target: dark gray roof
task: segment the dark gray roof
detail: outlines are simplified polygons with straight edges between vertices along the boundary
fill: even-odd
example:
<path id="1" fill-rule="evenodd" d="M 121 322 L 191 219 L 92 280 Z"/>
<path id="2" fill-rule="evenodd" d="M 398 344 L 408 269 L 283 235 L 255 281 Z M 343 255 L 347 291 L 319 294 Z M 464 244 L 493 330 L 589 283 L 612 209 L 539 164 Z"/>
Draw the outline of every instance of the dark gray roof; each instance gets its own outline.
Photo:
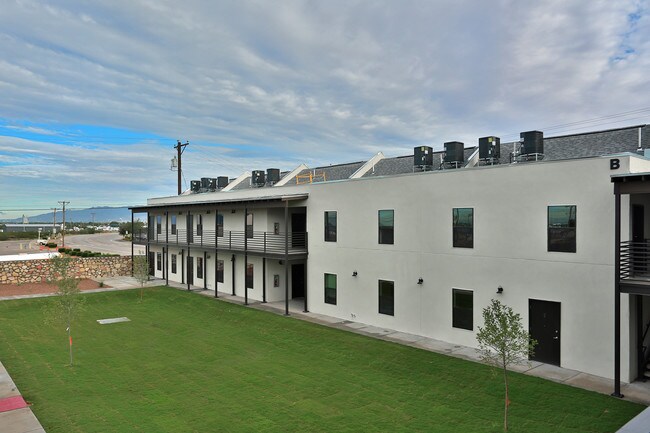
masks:
<path id="1" fill-rule="evenodd" d="M 364 161 L 350 163 L 326 166 L 311 168 L 303 170 L 297 175 L 295 179 L 290 181 L 288 184 L 305 183 L 310 183 L 306 178 L 311 172 L 312 176 L 312 183 L 327 181 L 333 181 L 347 179 L 359 169 L 365 162 Z"/>
<path id="2" fill-rule="evenodd" d="M 414 172 L 413 154 L 408 156 L 404 156 L 391 158 L 385 158 L 379 161 L 375 164 L 374 169 L 369 170 L 363 177 L 383 176 L 387 176 Z M 444 151 L 433 152 L 434 171 L 435 170 L 439 169 L 441 158 L 444 154 Z M 464 148 L 464 154 L 465 162 L 467 162 L 476 148 L 474 147 Z M 420 172 L 420 169 L 415 170 Z"/>

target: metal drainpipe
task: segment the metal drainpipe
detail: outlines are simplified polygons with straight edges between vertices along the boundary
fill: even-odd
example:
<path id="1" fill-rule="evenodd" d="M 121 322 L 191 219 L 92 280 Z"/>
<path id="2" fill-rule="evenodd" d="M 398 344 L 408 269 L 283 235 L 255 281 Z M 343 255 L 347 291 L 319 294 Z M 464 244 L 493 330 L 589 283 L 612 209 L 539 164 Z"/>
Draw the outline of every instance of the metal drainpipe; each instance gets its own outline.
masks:
<path id="1" fill-rule="evenodd" d="M 215 209 L 215 252 L 214 250 L 215 256 L 215 298 L 218 298 L 218 218 L 219 212 L 218 214 L 218 209 Z"/>
<path id="2" fill-rule="evenodd" d="M 284 262 L 285 270 L 285 315 L 288 316 L 289 314 L 289 287 L 288 285 L 289 281 L 288 274 L 289 276 L 288 263 L 288 232 L 289 228 L 288 219 L 288 200 L 285 203 L 285 210 L 284 214 L 285 220 L 285 264 Z"/>
<path id="3" fill-rule="evenodd" d="M 247 269 L 248 265 L 247 250 L 247 238 L 248 240 L 247 231 L 247 221 L 248 211 L 246 207 L 244 210 L 244 253 L 245 262 L 244 263 L 244 270 L 245 276 L 244 283 L 245 305 L 248 305 L 248 298 L 247 294 L 248 290 L 247 283 Z"/>

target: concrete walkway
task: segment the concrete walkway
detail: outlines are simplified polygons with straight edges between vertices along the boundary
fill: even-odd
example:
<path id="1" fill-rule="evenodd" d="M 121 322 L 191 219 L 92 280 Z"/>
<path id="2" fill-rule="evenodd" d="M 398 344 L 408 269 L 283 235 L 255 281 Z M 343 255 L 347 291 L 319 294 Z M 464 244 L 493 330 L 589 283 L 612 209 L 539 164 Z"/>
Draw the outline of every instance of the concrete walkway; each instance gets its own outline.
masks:
<path id="1" fill-rule="evenodd" d="M 25 407 L 4 412 L 0 412 L 0 431 L 3 433 L 45 433 L 45 431 L 36 417 L 33 413 L 30 407 Z M 15 397 L 21 395 L 19 391 L 4 367 L 0 362 L 0 400 L 10 397 Z"/>

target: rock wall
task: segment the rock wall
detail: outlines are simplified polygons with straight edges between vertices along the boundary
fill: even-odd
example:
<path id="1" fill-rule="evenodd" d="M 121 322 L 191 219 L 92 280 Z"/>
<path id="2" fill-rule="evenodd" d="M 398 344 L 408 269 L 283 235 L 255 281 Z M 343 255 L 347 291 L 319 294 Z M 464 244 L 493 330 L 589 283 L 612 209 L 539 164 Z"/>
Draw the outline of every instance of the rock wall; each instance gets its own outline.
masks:
<path id="1" fill-rule="evenodd" d="M 131 256 L 112 256 L 114 257 L 71 258 L 72 274 L 77 278 L 94 278 L 118 276 L 127 276 L 131 275 Z M 14 261 L 0 262 L 0 284 L 13 284 L 45 282 L 50 274 L 50 263 L 49 259 Z"/>

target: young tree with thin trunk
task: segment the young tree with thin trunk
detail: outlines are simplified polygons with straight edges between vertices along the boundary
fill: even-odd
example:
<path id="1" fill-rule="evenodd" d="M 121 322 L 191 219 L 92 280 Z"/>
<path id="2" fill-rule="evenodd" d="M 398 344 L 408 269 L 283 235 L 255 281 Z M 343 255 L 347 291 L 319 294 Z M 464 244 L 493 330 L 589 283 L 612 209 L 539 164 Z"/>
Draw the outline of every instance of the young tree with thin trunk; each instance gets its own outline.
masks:
<path id="1" fill-rule="evenodd" d="M 149 264 L 148 259 L 146 255 L 140 255 L 134 256 L 133 271 L 133 275 L 136 280 L 141 284 L 140 297 L 140 302 L 143 299 L 144 285 L 149 279 Z"/>
<path id="2" fill-rule="evenodd" d="M 46 308 L 46 322 L 57 325 L 65 325 L 68 339 L 69 347 L 70 366 L 73 366 L 72 331 L 72 327 L 74 320 L 83 307 L 85 300 L 80 295 L 80 291 L 78 287 L 78 280 L 75 279 L 70 270 L 72 259 L 66 257 L 58 256 L 50 259 L 50 272 L 49 281 L 57 286 L 56 296 L 52 297 Z"/>
<path id="3" fill-rule="evenodd" d="M 524 329 L 520 315 L 514 312 L 512 308 L 493 299 L 488 307 L 483 309 L 484 327 L 478 327 L 477 338 L 480 356 L 483 361 L 496 367 L 502 369 L 505 388 L 504 421 L 504 431 L 508 431 L 508 409 L 510 404 L 507 372 L 510 365 L 526 360 L 532 355 L 536 341 L 531 339 L 529 333 Z"/>

